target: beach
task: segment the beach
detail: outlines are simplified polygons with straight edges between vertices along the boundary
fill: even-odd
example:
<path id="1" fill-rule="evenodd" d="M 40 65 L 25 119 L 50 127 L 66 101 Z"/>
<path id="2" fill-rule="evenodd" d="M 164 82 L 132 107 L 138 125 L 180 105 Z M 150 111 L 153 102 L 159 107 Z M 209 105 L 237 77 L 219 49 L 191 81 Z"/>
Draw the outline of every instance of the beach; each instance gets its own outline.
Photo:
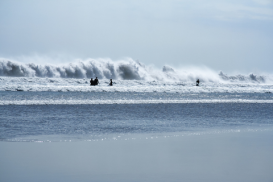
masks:
<path id="1" fill-rule="evenodd" d="M 217 181 L 273 181 L 273 176 L 271 170 L 273 167 L 273 160 L 272 156 L 273 148 L 273 131 L 266 129 L 257 131 L 238 131 L 222 133 L 212 133 L 197 135 L 180 136 L 168 134 L 157 136 L 159 137 L 144 135 L 127 137 L 127 139 L 69 142 L 0 142 L 0 154 L 1 181 L 112 181 Z M 136 140 L 131 138 L 136 136 Z"/>

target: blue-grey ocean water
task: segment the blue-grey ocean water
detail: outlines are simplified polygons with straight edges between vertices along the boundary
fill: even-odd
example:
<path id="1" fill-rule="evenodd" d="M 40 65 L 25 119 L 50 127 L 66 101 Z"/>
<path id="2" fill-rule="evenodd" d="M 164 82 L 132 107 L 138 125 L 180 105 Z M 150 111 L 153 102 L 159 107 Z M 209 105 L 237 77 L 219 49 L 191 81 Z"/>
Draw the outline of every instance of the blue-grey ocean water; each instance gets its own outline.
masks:
<path id="1" fill-rule="evenodd" d="M 199 133 L 213 131 L 223 132 L 228 131 L 247 130 L 272 128 L 273 124 L 273 103 L 267 102 L 272 100 L 272 93 L 210 93 L 189 94 L 173 93 L 144 93 L 100 92 L 20 92 L 0 92 L 0 101 L 11 102 L 23 101 L 23 104 L 0 105 L 0 140 L 5 141 L 61 141 L 68 140 L 72 141 L 81 140 L 92 140 L 106 138 L 114 139 L 121 135 L 136 134 L 159 135 L 163 133 Z M 76 101 L 77 104 L 54 104 L 55 100 Z M 86 100 L 95 100 L 103 102 L 94 104 L 85 104 Z M 28 101 L 36 100 L 35 105 L 28 104 Z M 42 103 L 46 100 L 51 100 L 50 104 Z M 114 100 L 122 101 L 125 103 L 115 103 Z M 137 101 L 146 101 L 150 101 L 147 103 L 139 103 Z M 125 101 L 135 101 L 137 102 L 127 102 Z"/>

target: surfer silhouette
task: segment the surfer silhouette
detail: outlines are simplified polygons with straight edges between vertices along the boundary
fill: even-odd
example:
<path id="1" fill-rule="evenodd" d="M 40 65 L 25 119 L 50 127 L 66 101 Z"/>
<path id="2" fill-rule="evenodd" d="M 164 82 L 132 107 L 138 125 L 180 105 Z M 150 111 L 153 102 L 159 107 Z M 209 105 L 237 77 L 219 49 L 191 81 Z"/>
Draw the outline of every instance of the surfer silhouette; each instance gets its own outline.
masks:
<path id="1" fill-rule="evenodd" d="M 99 83 L 97 76 L 96 79 L 94 81 L 94 85 L 98 85 Z"/>
<path id="2" fill-rule="evenodd" d="M 110 81 L 109 85 L 112 86 L 113 86 L 112 79 L 110 79 Z"/>
<path id="3" fill-rule="evenodd" d="M 94 85 L 94 81 L 93 78 L 91 78 L 90 83 L 90 85 Z"/>
<path id="4" fill-rule="evenodd" d="M 197 79 L 196 83 L 196 87 L 197 85 L 198 87 L 200 82 L 199 79 Z"/>

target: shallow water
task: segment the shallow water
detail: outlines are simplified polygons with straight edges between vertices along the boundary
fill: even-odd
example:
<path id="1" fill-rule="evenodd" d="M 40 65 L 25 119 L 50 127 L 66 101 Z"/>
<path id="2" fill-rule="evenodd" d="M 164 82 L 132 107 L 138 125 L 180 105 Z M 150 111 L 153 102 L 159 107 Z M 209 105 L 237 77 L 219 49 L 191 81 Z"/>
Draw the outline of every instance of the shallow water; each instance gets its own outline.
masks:
<path id="1" fill-rule="evenodd" d="M 10 105 L 0 106 L 0 139 L 6 141 L 31 141 L 40 140 L 38 135 L 42 135 L 44 141 L 47 135 L 53 135 L 57 137 L 53 141 L 58 141 L 58 135 L 71 140 L 76 139 L 88 140 L 100 137 L 104 139 L 103 135 L 112 135 L 116 136 L 122 134 L 139 134 L 143 133 L 147 134 L 162 133 L 189 132 L 203 132 L 207 130 L 230 130 L 266 127 L 273 126 L 272 117 L 273 119 L 273 104 L 263 103 L 189 103 L 187 104 L 103 104 L 81 105 Z"/>
<path id="2" fill-rule="evenodd" d="M 273 94 L 271 93 L 205 93 L 177 93 L 155 92 L 25 92 L 11 91 L 13 92 L 5 91 L 0 92 L 0 105 L 54 105 L 59 104 L 63 105 L 96 104 L 139 104 L 144 103 L 148 104 L 155 103 L 219 103 L 273 103 Z"/>
<path id="3" fill-rule="evenodd" d="M 103 182 L 112 181 L 116 182 L 135 181 L 143 181 L 147 182 L 156 181 L 174 181 L 215 182 L 220 181 L 227 182 L 231 181 L 238 182 L 254 182 L 258 181 L 271 182 L 273 178 L 272 172 L 273 164 L 272 154 L 273 150 L 273 130 L 264 129 L 266 130 L 255 130 L 228 132 L 210 133 L 195 135 L 182 135 L 178 132 L 171 136 L 149 138 L 144 134 L 140 134 L 137 139 L 100 140 L 69 142 L 0 142 L 0 181 L 39 181 L 43 182 L 50 181 L 56 182 L 60 181 L 77 182 L 94 181 Z"/>

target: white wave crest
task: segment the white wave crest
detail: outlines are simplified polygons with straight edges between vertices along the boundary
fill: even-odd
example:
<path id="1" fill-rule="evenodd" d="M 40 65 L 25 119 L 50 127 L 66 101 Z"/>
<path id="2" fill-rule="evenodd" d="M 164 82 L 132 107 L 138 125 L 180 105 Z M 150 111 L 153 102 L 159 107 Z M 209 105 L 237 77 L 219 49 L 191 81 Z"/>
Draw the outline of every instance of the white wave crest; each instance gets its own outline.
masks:
<path id="1" fill-rule="evenodd" d="M 268 103 L 272 104 L 273 100 L 251 100 L 243 99 L 245 100 L 239 99 L 219 100 L 211 99 L 213 100 L 23 100 L 17 101 L 19 100 L 13 101 L 1 101 L 0 99 L 0 105 L 71 105 L 100 104 L 178 104 L 197 103 L 250 103 Z"/>
<path id="2" fill-rule="evenodd" d="M 266 83 L 273 83 L 273 75 L 257 75 L 252 73 L 247 75 L 240 74 L 229 76 L 222 72 L 218 73 L 206 67 L 198 68 L 192 67 L 176 69 L 166 65 L 161 71 L 151 66 L 147 66 L 130 58 L 124 60 L 116 61 L 109 59 L 96 59 L 78 60 L 72 63 L 60 65 L 56 65 L 50 64 L 40 65 L 33 63 L 21 63 L 13 60 L 1 58 L 0 61 L 0 76 L 11 77 L 30 77 L 53 78 L 93 78 L 97 77 L 100 79 L 132 80 L 159 81 L 170 81 L 195 82 L 198 78 L 202 82 L 243 82 Z"/>

